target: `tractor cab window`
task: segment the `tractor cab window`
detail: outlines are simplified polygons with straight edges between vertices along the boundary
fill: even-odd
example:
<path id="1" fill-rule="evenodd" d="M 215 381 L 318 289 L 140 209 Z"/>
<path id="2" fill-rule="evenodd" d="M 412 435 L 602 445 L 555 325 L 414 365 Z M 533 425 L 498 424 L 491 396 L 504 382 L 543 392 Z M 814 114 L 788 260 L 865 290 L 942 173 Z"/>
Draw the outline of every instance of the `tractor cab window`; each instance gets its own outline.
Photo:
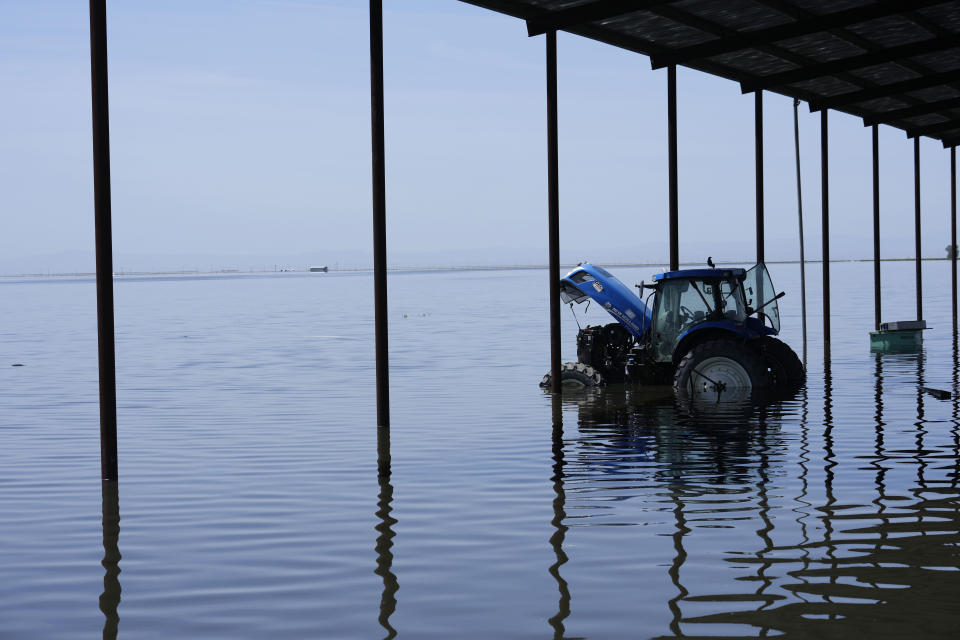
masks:
<path id="1" fill-rule="evenodd" d="M 719 284 L 720 292 L 720 311 L 722 312 L 723 318 L 739 324 L 744 322 L 747 314 L 745 306 L 743 288 L 741 282 L 735 279 L 721 280 Z"/>
<path id="2" fill-rule="evenodd" d="M 757 312 L 758 319 L 772 327 L 775 331 L 779 332 L 780 328 L 779 310 L 774 287 L 768 271 L 763 263 L 759 263 L 747 271 L 743 286 L 747 304 L 752 310 Z"/>
<path id="3" fill-rule="evenodd" d="M 746 319 L 746 305 L 744 297 L 743 284 L 736 278 L 723 279 L 719 278 L 691 278 L 666 279 L 659 283 L 660 290 L 657 297 L 653 331 L 653 345 L 657 361 L 667 361 L 671 359 L 679 337 L 704 321 L 727 321 L 741 325 Z"/>
<path id="4" fill-rule="evenodd" d="M 654 329 L 654 341 L 658 360 L 667 360 L 672 359 L 673 350 L 680 335 L 693 326 L 715 316 L 717 307 L 715 298 L 718 281 L 706 281 L 695 279 L 671 279 L 660 282 L 661 290 L 657 297 L 657 306 Z"/>

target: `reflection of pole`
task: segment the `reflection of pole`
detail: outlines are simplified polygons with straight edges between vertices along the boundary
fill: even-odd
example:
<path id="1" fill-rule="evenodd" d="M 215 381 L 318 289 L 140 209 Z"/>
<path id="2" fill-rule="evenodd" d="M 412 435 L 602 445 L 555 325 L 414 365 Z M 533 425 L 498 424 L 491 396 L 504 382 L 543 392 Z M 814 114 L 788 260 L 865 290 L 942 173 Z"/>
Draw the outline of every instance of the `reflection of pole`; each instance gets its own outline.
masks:
<path id="1" fill-rule="evenodd" d="M 392 506 L 393 488 L 390 482 L 389 466 L 386 472 L 378 474 L 379 491 L 376 516 L 379 521 L 375 528 L 378 533 L 375 548 L 377 555 L 377 568 L 374 572 L 382 578 L 383 583 L 378 620 L 380 624 L 387 632 L 386 638 L 394 638 L 398 632 L 391 626 L 389 620 L 396 608 L 397 602 L 396 595 L 399 589 L 397 577 L 392 571 L 393 555 L 392 551 L 394 534 L 393 527 L 398 521 L 391 516 Z"/>
<path id="2" fill-rule="evenodd" d="M 917 428 L 916 436 L 917 478 L 918 486 L 922 489 L 926 490 L 925 476 L 924 472 L 926 467 L 925 454 L 925 438 L 926 434 L 925 423 L 924 393 L 923 388 L 925 385 L 924 366 L 925 354 L 922 349 L 917 355 L 917 420 L 915 424 Z M 918 517 L 921 522 L 923 510 L 918 510 Z M 921 528 L 921 535 L 925 535 L 925 531 Z"/>
<path id="3" fill-rule="evenodd" d="M 824 540 L 827 550 L 826 554 L 830 561 L 830 583 L 835 584 L 837 579 L 836 568 L 835 546 L 832 541 L 833 529 L 832 523 L 833 507 L 836 502 L 836 498 L 833 491 L 834 469 L 837 464 L 833 448 L 834 441 L 832 435 L 833 424 L 832 419 L 832 381 L 831 364 L 828 351 L 826 351 L 824 361 L 824 437 L 824 482 L 825 500 L 823 521 L 824 525 Z M 825 596 L 826 601 L 830 601 L 829 597 Z"/>
<path id="4" fill-rule="evenodd" d="M 668 601 L 668 606 L 672 614 L 672 619 L 669 625 L 672 633 L 678 636 L 683 635 L 680 626 L 682 614 L 679 604 L 690 592 L 680 583 L 680 570 L 688 557 L 683 545 L 683 536 L 689 533 L 690 529 L 686 525 L 686 520 L 683 510 L 683 501 L 678 487 L 674 486 L 671 490 L 671 496 L 675 506 L 673 510 L 676 525 L 674 534 L 672 536 L 674 548 L 676 552 L 669 573 L 672 583 L 677 589 L 677 595 Z"/>
<path id="5" fill-rule="evenodd" d="M 809 452 L 809 386 L 804 384 L 802 392 L 800 423 L 800 453 L 798 460 L 800 471 L 799 479 L 801 484 L 801 491 L 796 501 L 808 510 L 813 506 L 806 499 L 809 492 L 808 474 Z M 802 539 L 800 547 L 803 553 L 803 568 L 797 575 L 806 582 L 804 575 L 809 566 L 809 559 L 810 553 L 808 544 L 810 540 L 808 533 L 806 519 L 810 516 L 803 508 L 793 509 L 798 515 L 796 521 L 799 525 Z M 797 590 L 797 595 L 803 600 L 802 591 Z"/>
<path id="6" fill-rule="evenodd" d="M 886 459 L 884 448 L 884 431 L 885 423 L 883 419 L 883 380 L 882 357 L 878 352 L 875 356 L 875 402 L 876 406 L 875 417 L 875 460 L 873 464 L 877 470 L 875 481 L 877 489 L 877 498 L 873 501 L 877 508 L 877 514 L 883 521 L 883 515 L 886 511 L 885 498 L 885 476 L 888 469 L 882 464 Z M 887 534 L 887 528 L 881 527 L 875 550 L 879 551 L 886 542 Z"/>
<path id="7" fill-rule="evenodd" d="M 548 620 L 554 631 L 554 640 L 561 640 L 565 633 L 564 621 L 570 614 L 570 603 L 571 599 L 568 584 L 561 574 L 559 569 L 569 560 L 563 549 L 563 545 L 568 527 L 564 524 L 565 516 L 564 459 L 562 417 L 560 398 L 554 395 L 553 402 L 553 428 L 552 447 L 554 463 L 552 481 L 555 496 L 553 502 L 554 517 L 551 523 L 555 531 L 549 540 L 555 555 L 555 563 L 549 567 L 549 573 L 557 583 L 559 592 L 558 613 Z"/>
<path id="8" fill-rule="evenodd" d="M 951 485 L 956 490 L 960 476 L 960 396 L 960 350 L 960 345 L 958 345 L 958 333 L 954 330 L 952 341 L 952 410 L 951 414 L 952 420 L 953 452 L 954 466 Z"/>
<path id="9" fill-rule="evenodd" d="M 763 543 L 764 547 L 757 555 L 763 562 L 758 570 L 760 585 L 756 593 L 762 597 L 765 591 L 774 581 L 765 573 L 773 564 L 765 557 L 772 550 L 774 545 L 770 534 L 775 527 L 770 517 L 770 507 L 768 495 L 769 471 L 770 464 L 766 439 L 766 432 L 767 426 L 765 412 L 759 415 L 758 434 L 760 449 L 760 461 L 758 469 L 759 480 L 757 484 L 757 493 L 760 518 L 763 526 L 755 532 Z M 758 610 L 763 610 L 775 601 L 771 597 Z"/>
<path id="10" fill-rule="evenodd" d="M 804 365 L 806 366 L 807 336 L 805 282 L 805 264 L 802 198 L 799 127 L 798 110 L 799 100 L 795 99 L 794 104 L 795 155 L 796 163 L 797 191 L 800 255 L 801 304 L 802 322 L 803 356 Z"/>
<path id="11" fill-rule="evenodd" d="M 105 618 L 102 636 L 106 640 L 113 640 L 117 638 L 119 621 L 118 608 L 121 601 L 121 586 L 119 580 L 120 569 L 119 564 L 121 557 L 118 545 L 120 515 L 118 501 L 118 484 L 114 481 L 103 481 L 102 486 L 102 528 L 104 555 L 101 565 L 105 568 L 104 581 L 104 589 L 99 600 L 99 607 Z"/>

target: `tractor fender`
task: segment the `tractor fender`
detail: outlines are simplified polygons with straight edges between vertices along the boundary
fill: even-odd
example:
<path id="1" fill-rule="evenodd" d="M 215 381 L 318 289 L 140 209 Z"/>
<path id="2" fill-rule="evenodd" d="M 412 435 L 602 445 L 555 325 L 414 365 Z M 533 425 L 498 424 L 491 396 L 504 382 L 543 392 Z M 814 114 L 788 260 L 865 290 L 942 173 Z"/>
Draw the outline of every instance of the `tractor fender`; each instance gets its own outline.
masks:
<path id="1" fill-rule="evenodd" d="M 679 336 L 676 348 L 673 353 L 673 362 L 675 366 L 694 346 L 704 341 L 720 339 L 733 340 L 746 344 L 752 336 L 749 331 L 733 326 L 728 322 L 708 322 L 700 324 L 686 331 Z"/>

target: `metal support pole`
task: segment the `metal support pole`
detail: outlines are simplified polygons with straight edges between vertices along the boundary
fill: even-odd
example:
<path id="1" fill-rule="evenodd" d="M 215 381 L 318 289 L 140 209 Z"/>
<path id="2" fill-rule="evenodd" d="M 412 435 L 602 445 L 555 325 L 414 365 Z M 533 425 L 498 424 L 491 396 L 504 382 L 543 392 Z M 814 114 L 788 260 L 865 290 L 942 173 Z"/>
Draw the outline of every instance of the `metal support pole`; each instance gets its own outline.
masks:
<path id="1" fill-rule="evenodd" d="M 764 248 L 764 185 L 763 162 L 763 92 L 759 90 L 755 92 L 755 143 L 756 177 L 756 251 L 758 263 L 765 261 Z"/>
<path id="2" fill-rule="evenodd" d="M 376 373 L 376 392 L 379 457 L 381 471 L 389 470 L 389 382 L 386 248 L 384 110 L 382 0 L 370 0 L 370 34 L 372 145 L 372 191 L 375 333 Z M 386 456 L 381 449 L 387 447 Z"/>
<path id="3" fill-rule="evenodd" d="M 670 254 L 670 271 L 679 270 L 678 231 L 678 187 L 677 164 L 677 109 L 676 86 L 676 66 L 671 64 L 668 68 L 668 153 L 669 175 L 669 232 Z"/>
<path id="4" fill-rule="evenodd" d="M 557 83 L 557 43 L 555 30 L 546 33 L 547 122 L 548 134 L 548 224 L 549 258 L 550 347 L 551 359 L 551 389 L 555 394 L 561 391 L 560 309 L 559 282 L 560 278 L 559 263 L 559 181 Z"/>
<path id="5" fill-rule="evenodd" d="M 875 330 L 879 330 L 881 319 L 881 275 L 880 252 L 880 201 L 879 178 L 879 144 L 878 125 L 872 125 L 872 164 L 873 186 L 873 243 L 874 257 L 873 261 L 874 272 Z"/>
<path id="6" fill-rule="evenodd" d="M 958 324 L 957 309 L 958 304 L 957 297 L 957 201 L 956 178 L 956 148 L 952 146 L 950 150 L 951 212 L 951 248 L 952 300 L 952 311 L 953 329 L 956 333 Z"/>
<path id="7" fill-rule="evenodd" d="M 824 343 L 825 349 L 829 349 L 830 337 L 830 274 L 829 251 L 829 181 L 828 158 L 828 110 L 824 109 L 821 113 L 821 164 L 822 250 L 823 298 L 823 321 Z"/>
<path id="8" fill-rule="evenodd" d="M 93 150 L 96 264 L 100 414 L 101 480 L 116 480 L 118 476 L 116 393 L 112 244 L 108 84 L 106 12 L 105 0 L 89 0 L 90 22 Z"/>
<path id="9" fill-rule="evenodd" d="M 799 99 L 794 99 L 793 105 L 794 119 L 795 147 L 796 178 L 798 213 L 798 226 L 801 293 L 801 310 L 803 349 L 803 362 L 806 367 L 807 355 L 807 321 L 805 275 L 805 245 L 803 219 L 801 167 L 800 148 L 799 120 L 798 113 Z"/>
<path id="10" fill-rule="evenodd" d="M 920 136 L 914 138 L 914 188 L 915 210 L 915 250 L 916 294 L 916 318 L 918 321 L 923 319 L 922 308 L 922 281 L 921 248 L 921 210 L 920 187 Z"/>

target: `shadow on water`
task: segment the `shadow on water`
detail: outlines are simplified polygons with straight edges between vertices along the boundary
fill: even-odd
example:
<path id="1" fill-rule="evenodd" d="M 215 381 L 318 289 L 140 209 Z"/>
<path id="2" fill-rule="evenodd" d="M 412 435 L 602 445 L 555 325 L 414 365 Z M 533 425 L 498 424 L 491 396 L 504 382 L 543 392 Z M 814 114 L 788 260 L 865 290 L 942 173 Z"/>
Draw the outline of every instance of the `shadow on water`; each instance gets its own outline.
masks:
<path id="1" fill-rule="evenodd" d="M 102 528 L 104 556 L 101 564 L 104 568 L 104 589 L 99 599 L 99 607 L 105 618 L 102 636 L 106 640 L 113 640 L 117 638 L 119 622 L 118 608 L 121 601 L 121 587 L 119 579 L 121 554 L 118 545 L 120 521 L 118 498 L 118 484 L 114 481 L 103 481 L 102 486 Z"/>
<path id="2" fill-rule="evenodd" d="M 752 403 L 697 406 L 675 399 L 669 390 L 615 387 L 564 394 L 562 402 L 568 413 L 575 412 L 577 433 L 558 437 L 555 421 L 553 456 L 554 515 L 552 543 L 557 561 L 549 569 L 560 591 L 559 613 L 550 620 L 556 638 L 564 637 L 564 622 L 571 615 L 570 586 L 560 575 L 560 568 L 571 559 L 562 547 L 571 532 L 565 523 L 571 508 L 576 509 L 578 526 L 601 526 L 616 502 L 632 498 L 659 503 L 659 513 L 670 513 L 669 535 L 673 550 L 665 572 L 673 586 L 672 595 L 664 594 L 668 637 L 861 637 L 958 637 L 960 629 L 954 603 L 960 588 L 960 402 L 960 347 L 954 334 L 952 353 L 952 396 L 945 443 L 938 446 L 925 403 L 925 353 L 873 355 L 872 421 L 866 433 L 847 417 L 837 424 L 833 373 L 829 354 L 824 359 L 822 395 L 819 383 L 787 401 L 763 405 Z M 702 581 L 703 541 L 692 547 L 689 542 L 720 528 L 739 532 L 732 545 L 715 548 L 734 576 L 733 581 Z M 850 452 L 839 445 L 860 434 L 872 436 L 873 443 L 853 453 L 855 467 L 849 466 Z M 885 394 L 898 392 L 895 422 L 891 424 Z M 564 481 L 576 476 L 577 491 L 571 495 Z M 609 487 L 611 474 L 621 476 L 616 494 Z M 864 471 L 866 484 L 847 479 Z M 857 503 L 844 498 L 848 492 L 857 495 Z"/>

